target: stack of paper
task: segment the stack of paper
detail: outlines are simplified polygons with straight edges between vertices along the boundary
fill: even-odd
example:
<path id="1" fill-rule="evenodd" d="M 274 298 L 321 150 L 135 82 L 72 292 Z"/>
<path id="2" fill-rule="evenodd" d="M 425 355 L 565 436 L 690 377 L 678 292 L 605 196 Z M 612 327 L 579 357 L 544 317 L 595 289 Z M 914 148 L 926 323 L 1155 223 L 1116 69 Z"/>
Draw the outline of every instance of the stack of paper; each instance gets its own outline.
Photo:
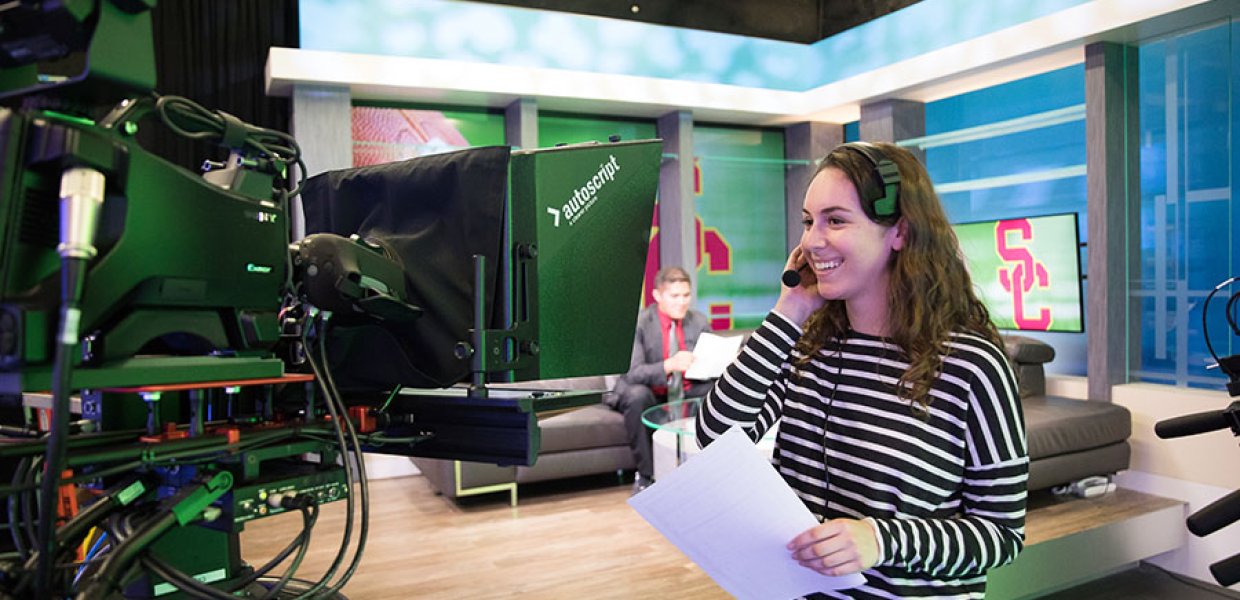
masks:
<path id="1" fill-rule="evenodd" d="M 707 332 L 703 332 L 699 337 L 693 349 L 694 360 L 684 377 L 690 380 L 705 380 L 720 377 L 727 366 L 735 359 L 743 340 L 743 336 L 722 336 Z"/>
<path id="2" fill-rule="evenodd" d="M 818 522 L 741 429 L 733 428 L 697 455 L 644 491 L 630 498 L 629 503 L 636 511 L 698 565 L 727 592 L 740 599 L 767 599 L 793 598 L 816 592 L 854 587 L 864 583 L 863 575 L 828 577 L 801 566 L 792 557 L 785 544 Z"/>

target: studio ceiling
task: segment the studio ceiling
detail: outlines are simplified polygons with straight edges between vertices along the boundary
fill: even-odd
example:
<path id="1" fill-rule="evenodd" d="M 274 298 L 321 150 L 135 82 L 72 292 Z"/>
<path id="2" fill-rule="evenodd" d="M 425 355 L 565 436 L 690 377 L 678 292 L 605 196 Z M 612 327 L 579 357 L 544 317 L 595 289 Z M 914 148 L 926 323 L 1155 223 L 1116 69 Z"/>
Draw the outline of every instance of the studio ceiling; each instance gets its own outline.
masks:
<path id="1" fill-rule="evenodd" d="M 919 0 L 481 0 L 491 3 L 614 18 L 803 43 L 812 43 L 913 4 Z"/>

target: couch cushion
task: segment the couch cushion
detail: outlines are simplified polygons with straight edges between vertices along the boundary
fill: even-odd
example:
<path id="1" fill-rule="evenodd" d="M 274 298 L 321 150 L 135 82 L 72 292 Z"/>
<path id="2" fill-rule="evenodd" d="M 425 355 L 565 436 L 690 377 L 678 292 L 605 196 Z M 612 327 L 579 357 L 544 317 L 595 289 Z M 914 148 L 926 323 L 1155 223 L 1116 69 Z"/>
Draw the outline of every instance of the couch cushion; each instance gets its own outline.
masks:
<path id="1" fill-rule="evenodd" d="M 1110 403 L 1075 400 L 1052 396 L 1037 396 L 1022 399 L 1030 460 L 1060 455 L 1103 446 L 1126 440 L 1131 432 L 1131 415 L 1125 407 Z"/>
<path id="2" fill-rule="evenodd" d="M 1029 464 L 1028 491 L 1034 491 L 1068 483 L 1092 476 L 1111 474 L 1128 469 L 1130 458 L 1130 445 L 1126 442 L 1120 442 L 1092 449 L 1061 455 L 1033 460 Z"/>
<path id="3" fill-rule="evenodd" d="M 622 415 L 601 404 L 595 404 L 539 420 L 541 439 L 540 455 L 544 454 L 574 450 L 610 446 L 627 446 L 626 434 Z"/>

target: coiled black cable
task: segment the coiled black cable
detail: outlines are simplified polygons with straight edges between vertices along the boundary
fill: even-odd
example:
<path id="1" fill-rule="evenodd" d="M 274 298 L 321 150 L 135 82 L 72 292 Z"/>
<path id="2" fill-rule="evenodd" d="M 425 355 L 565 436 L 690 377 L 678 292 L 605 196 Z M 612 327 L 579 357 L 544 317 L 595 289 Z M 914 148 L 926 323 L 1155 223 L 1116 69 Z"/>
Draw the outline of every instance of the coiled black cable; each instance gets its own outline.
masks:
<path id="1" fill-rule="evenodd" d="M 178 96 L 157 96 L 155 110 L 164 124 L 177 134 L 190 139 L 202 140 L 233 147 L 238 150 L 248 150 L 285 165 L 297 165 L 297 184 L 287 188 L 287 200 L 300 193 L 305 177 L 306 169 L 301 157 L 301 150 L 295 139 L 286 133 L 245 123 L 221 111 L 212 111 L 186 98 Z"/>

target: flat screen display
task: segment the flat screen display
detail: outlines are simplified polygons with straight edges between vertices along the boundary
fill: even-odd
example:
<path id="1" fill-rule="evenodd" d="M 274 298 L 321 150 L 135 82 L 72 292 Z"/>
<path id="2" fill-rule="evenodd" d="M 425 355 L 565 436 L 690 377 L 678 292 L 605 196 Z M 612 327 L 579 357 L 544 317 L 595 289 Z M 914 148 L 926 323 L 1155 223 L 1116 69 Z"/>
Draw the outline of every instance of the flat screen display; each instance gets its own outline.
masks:
<path id="1" fill-rule="evenodd" d="M 989 309 L 993 321 L 1000 330 L 1083 332 L 1083 310 L 1080 268 L 1080 249 L 1077 213 L 1042 216 L 966 223 L 954 226 L 974 284 L 979 296 Z"/>

